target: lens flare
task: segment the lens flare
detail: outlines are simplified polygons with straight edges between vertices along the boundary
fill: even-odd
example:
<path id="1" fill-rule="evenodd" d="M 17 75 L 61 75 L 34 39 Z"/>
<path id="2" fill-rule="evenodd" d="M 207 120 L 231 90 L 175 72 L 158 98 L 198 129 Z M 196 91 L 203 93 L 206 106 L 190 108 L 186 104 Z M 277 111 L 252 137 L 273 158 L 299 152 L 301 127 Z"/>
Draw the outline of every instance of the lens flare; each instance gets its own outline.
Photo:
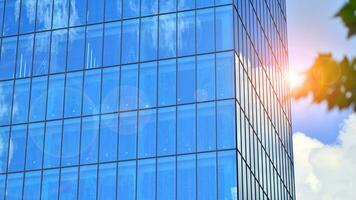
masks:
<path id="1" fill-rule="evenodd" d="M 304 73 L 296 71 L 291 69 L 289 72 L 288 77 L 288 83 L 291 90 L 294 90 L 302 86 L 303 83 L 305 79 L 305 77 Z"/>

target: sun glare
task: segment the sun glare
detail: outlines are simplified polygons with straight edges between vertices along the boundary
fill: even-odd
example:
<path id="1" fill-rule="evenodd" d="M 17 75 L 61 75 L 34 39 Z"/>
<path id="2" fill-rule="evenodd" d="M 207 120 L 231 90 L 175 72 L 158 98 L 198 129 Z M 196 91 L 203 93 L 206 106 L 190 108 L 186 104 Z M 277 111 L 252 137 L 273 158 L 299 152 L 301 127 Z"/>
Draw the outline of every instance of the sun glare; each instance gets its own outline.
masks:
<path id="1" fill-rule="evenodd" d="M 290 70 L 288 77 L 288 82 L 291 90 L 293 90 L 301 86 L 302 85 L 305 78 L 304 74 L 300 72 L 294 70 Z"/>

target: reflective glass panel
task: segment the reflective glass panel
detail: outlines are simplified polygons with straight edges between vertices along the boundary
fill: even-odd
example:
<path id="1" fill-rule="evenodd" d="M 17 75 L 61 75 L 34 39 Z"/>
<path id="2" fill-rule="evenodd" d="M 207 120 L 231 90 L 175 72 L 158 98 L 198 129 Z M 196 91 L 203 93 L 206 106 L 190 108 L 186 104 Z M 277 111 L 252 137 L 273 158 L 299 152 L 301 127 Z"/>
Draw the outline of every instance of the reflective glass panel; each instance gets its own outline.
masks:
<path id="1" fill-rule="evenodd" d="M 155 15 L 154 17 L 149 17 L 143 18 L 141 19 L 140 44 L 140 60 L 142 61 L 153 60 L 157 58 L 158 32 L 158 19 Z"/>
<path id="2" fill-rule="evenodd" d="M 90 165 L 88 166 L 82 166 L 80 167 L 79 184 L 79 188 L 78 199 L 89 200 L 95 200 L 97 193 L 96 195 L 97 183 L 96 185 L 97 179 L 97 166 L 95 165 Z"/>
<path id="3" fill-rule="evenodd" d="M 198 200 L 215 200 L 217 196 L 217 180 L 216 153 L 214 152 L 210 153 L 198 154 L 197 171 L 197 194 Z"/>
<path id="4" fill-rule="evenodd" d="M 162 108 L 158 109 L 158 120 L 157 135 L 158 133 L 157 140 L 157 148 L 158 155 L 170 155 L 175 153 L 176 151 L 176 108 L 174 107 L 169 107 L 165 108 Z"/>
<path id="5" fill-rule="evenodd" d="M 45 75 L 44 77 L 40 77 L 32 78 L 31 94 L 30 107 L 30 121 L 40 121 L 44 120 L 45 116 L 46 107 L 47 87 L 47 79 L 48 79 Z"/>
<path id="6" fill-rule="evenodd" d="M 226 53 L 222 53 L 216 54 L 216 82 L 217 98 L 219 99 L 234 98 L 234 60 L 233 53 L 231 52 L 224 52 Z"/>
<path id="7" fill-rule="evenodd" d="M 0 151 L 0 161 L 1 159 L 0 166 L 0 173 L 6 172 L 7 167 L 8 153 L 9 142 L 10 132 L 10 128 L 8 127 L 0 127 L 0 142 L 2 145 L 2 151 Z M 1 185 L 1 179 L 0 182 L 0 190 L 5 185 Z M 1 194 L 2 194 L 1 190 L 0 193 Z M 5 180 L 6 179 L 2 180 L 5 181 Z"/>
<path id="8" fill-rule="evenodd" d="M 129 65 L 125 66 L 121 66 L 121 73 L 120 100 L 120 110 L 130 110 L 135 109 L 137 108 L 138 100 L 138 66 L 136 65 Z"/>
<path id="9" fill-rule="evenodd" d="M 216 10 L 216 23 L 215 21 L 216 27 L 216 50 L 219 51 L 223 50 L 232 49 L 233 47 L 233 19 L 232 6 L 224 6 L 222 7 L 217 7 Z"/>
<path id="10" fill-rule="evenodd" d="M 24 191 L 23 198 L 25 200 L 36 199 L 40 199 L 41 173 L 41 171 L 32 171 L 34 172 L 29 172 L 25 173 Z"/>
<path id="11" fill-rule="evenodd" d="M 157 159 L 157 200 L 175 199 L 176 195 L 176 161 L 175 157 L 163 157 Z"/>
<path id="12" fill-rule="evenodd" d="M 195 99 L 196 91 L 195 86 L 196 82 L 195 77 L 196 79 L 195 72 L 196 74 L 195 57 L 185 57 L 187 58 L 182 58 L 178 59 L 178 89 L 177 87 L 178 92 L 177 101 L 179 104 L 188 103 L 194 102 L 196 98 Z"/>
<path id="13" fill-rule="evenodd" d="M 100 164 L 99 167 L 98 187 L 98 199 L 102 200 L 109 199 L 116 199 L 116 189 L 117 169 L 117 164 L 115 163 L 111 163 L 107 164 Z"/>
<path id="14" fill-rule="evenodd" d="M 157 14 L 158 10 L 158 0 L 141 0 L 141 16 L 143 16 Z"/>
<path id="15" fill-rule="evenodd" d="M 106 161 L 112 161 L 117 160 L 117 156 L 118 134 L 118 115 L 116 114 L 112 114 L 108 115 L 105 115 L 101 116 L 100 131 L 100 148 L 99 146 L 100 153 L 99 158 L 101 162 Z"/>
<path id="16" fill-rule="evenodd" d="M 124 18 L 128 18 L 137 17 L 139 15 L 140 7 L 140 0 L 126 0 L 124 1 L 123 2 L 123 16 Z"/>
<path id="17" fill-rule="evenodd" d="M 46 123 L 46 129 L 45 138 L 44 151 L 43 166 L 47 168 L 54 167 L 58 167 L 60 163 L 61 144 L 62 138 L 62 121 L 52 121 Z"/>
<path id="18" fill-rule="evenodd" d="M 14 77 L 15 71 L 16 51 L 17 41 L 17 37 L 10 37 L 6 38 L 3 38 L 2 41 L 1 51 L 0 62 L 0 80 L 9 79 Z"/>
<path id="19" fill-rule="evenodd" d="M 176 38 L 177 35 L 176 30 L 176 14 L 168 14 L 166 15 L 161 15 L 159 18 L 159 57 L 162 58 L 166 58 L 176 56 Z M 167 2 L 168 4 L 168 1 L 164 1 L 162 2 Z"/>
<path id="20" fill-rule="evenodd" d="M 237 185 L 236 181 L 237 181 L 236 175 L 237 171 L 236 164 L 236 151 L 221 151 L 223 152 L 218 152 L 218 194 L 219 199 L 237 199 Z"/>
<path id="21" fill-rule="evenodd" d="M 120 69 L 119 67 L 116 67 L 112 68 L 107 68 L 103 69 L 102 86 L 101 108 L 102 113 L 116 112 L 118 111 L 119 101 L 119 91 L 120 79 L 119 72 L 120 74 Z"/>
<path id="22" fill-rule="evenodd" d="M 74 72 L 76 73 L 71 73 L 67 74 L 66 80 L 65 103 L 65 109 L 64 116 L 67 117 L 79 116 L 81 113 L 82 90 L 83 72 Z"/>
<path id="23" fill-rule="evenodd" d="M 215 99 L 215 64 L 214 66 L 215 61 L 215 57 L 213 54 L 199 56 L 197 56 L 197 101 L 206 101 Z"/>
<path id="24" fill-rule="evenodd" d="M 78 167 L 73 167 L 69 168 L 64 168 L 61 170 L 60 187 L 59 197 L 60 200 L 75 199 L 77 198 L 78 177 Z"/>
<path id="25" fill-rule="evenodd" d="M 199 53 L 203 53 L 210 52 L 214 51 L 215 44 L 214 37 L 214 25 L 215 27 L 214 18 L 214 9 L 212 8 L 210 9 L 197 10 L 196 17 L 197 17 L 196 21 L 197 25 L 196 24 L 197 30 L 197 52 Z M 206 0 L 204 0 L 205 3 Z"/>
<path id="26" fill-rule="evenodd" d="M 227 101 L 221 101 L 217 102 L 217 135 L 218 149 L 224 149 L 233 148 L 235 147 L 236 139 L 235 140 L 236 135 L 236 131 L 235 125 L 236 127 L 235 114 L 235 105 L 234 100 L 229 100 Z"/>
<path id="27" fill-rule="evenodd" d="M 50 32 L 40 32 L 42 33 L 37 33 L 35 36 L 35 48 L 32 74 L 35 75 L 39 75 L 46 74 L 48 73 L 49 65 L 49 59 L 50 51 L 49 53 L 50 45 Z"/>
<path id="28" fill-rule="evenodd" d="M 85 28 L 83 27 L 79 27 L 77 28 L 73 28 L 69 29 L 68 48 L 68 52 L 67 71 L 69 71 L 83 69 L 84 63 L 84 52 L 85 32 Z"/>
<path id="29" fill-rule="evenodd" d="M 15 173 L 13 174 L 8 174 L 7 179 L 6 189 L 6 193 L 5 196 L 7 200 L 15 200 L 22 199 L 23 185 L 23 178 L 24 174 L 22 173 Z"/>
<path id="30" fill-rule="evenodd" d="M 122 11 L 122 0 L 106 0 L 105 3 L 105 17 L 106 21 L 121 19 Z"/>
<path id="31" fill-rule="evenodd" d="M 59 179 L 59 169 L 55 169 L 51 170 L 47 170 L 43 171 L 42 179 L 41 198 L 44 199 L 49 199 L 56 198 L 56 200 L 58 195 Z"/>
<path id="32" fill-rule="evenodd" d="M 48 96 L 47 99 L 47 118 L 48 120 L 53 119 L 58 119 L 62 117 L 63 115 L 64 94 L 65 75 L 63 74 L 57 74 L 59 75 L 55 75 L 49 76 Z"/>
<path id="33" fill-rule="evenodd" d="M 94 70 L 89 70 L 85 71 L 84 81 L 83 98 L 83 115 L 90 115 L 99 113 L 100 109 L 101 86 L 101 69 L 96 69 Z"/>
<path id="34" fill-rule="evenodd" d="M 88 1 L 84 0 L 70 0 L 70 26 L 76 25 L 80 25 L 85 23 L 86 21 L 86 9 L 87 7 L 86 2 Z"/>
<path id="35" fill-rule="evenodd" d="M 5 125 L 10 124 L 11 114 L 11 109 L 12 103 L 13 97 L 12 99 L 13 85 L 13 81 L 7 81 L 3 82 L 0 82 L 0 92 L 1 90 L 0 97 L 0 103 L 1 107 L 0 114 L 0 125 Z M 18 109 L 16 107 L 12 109 Z"/>
<path id="36" fill-rule="evenodd" d="M 103 21 L 104 9 L 104 1 L 92 0 L 88 0 L 87 5 L 88 8 L 87 13 L 87 23 L 96 23 L 101 22 Z"/>
<path id="37" fill-rule="evenodd" d="M 178 153 L 188 153 L 196 151 L 196 134 L 195 119 L 196 115 L 195 110 L 195 105 L 193 104 L 194 105 L 189 105 L 179 106 L 178 109 L 177 114 L 178 118 L 177 119 L 177 133 Z"/>
<path id="38" fill-rule="evenodd" d="M 187 12 L 182 12 L 178 13 L 178 55 L 181 56 L 190 55 L 194 53 L 195 51 L 195 46 L 196 42 L 195 39 L 196 35 L 195 30 L 196 30 L 195 21 L 195 11 L 191 11 Z M 188 1 L 191 2 L 191 0 Z"/>
<path id="39" fill-rule="evenodd" d="M 133 200 L 135 200 L 136 194 L 136 184 L 135 186 L 136 178 L 136 161 L 129 161 L 127 162 L 119 162 L 118 165 L 118 182 L 117 195 L 118 199 Z"/>
<path id="40" fill-rule="evenodd" d="M 53 4 L 52 6 L 53 1 L 45 0 L 37 0 L 37 8 L 36 25 L 36 29 L 37 31 L 42 30 L 47 30 L 51 28 L 52 22 L 52 12 Z"/>
<path id="41" fill-rule="evenodd" d="M 138 133 L 138 157 L 151 157 L 155 156 L 156 150 L 156 110 L 154 109 L 152 110 L 144 110 L 139 112 Z"/>
<path id="42" fill-rule="evenodd" d="M 216 148 L 216 119 L 215 102 L 211 102 L 207 103 L 197 104 L 197 147 L 198 151 L 208 151 L 215 150 Z"/>
<path id="43" fill-rule="evenodd" d="M 121 160 L 132 159 L 136 157 L 136 147 L 137 127 L 137 112 L 126 112 L 120 114 L 119 129 L 119 160 Z"/>
<path id="44" fill-rule="evenodd" d="M 195 155 L 185 155 L 183 156 L 178 156 L 177 159 L 177 199 L 180 200 L 195 200 L 196 198 L 196 160 Z"/>
<path id="45" fill-rule="evenodd" d="M 61 164 L 63 166 L 68 166 L 78 164 L 79 160 L 79 154 L 80 134 L 80 129 L 81 121 L 78 117 L 77 119 L 70 119 L 64 120 L 63 131 L 62 155 Z"/>
<path id="46" fill-rule="evenodd" d="M 121 61 L 123 64 L 137 62 L 138 58 L 139 40 L 139 20 L 137 19 L 132 19 L 134 20 L 129 20 L 123 21 L 122 28 L 123 28 L 122 33 L 122 61 Z"/>
<path id="47" fill-rule="evenodd" d="M 110 66 L 120 64 L 121 48 L 121 22 L 114 22 L 112 23 L 106 23 L 105 25 L 104 40 L 104 45 L 103 64 L 105 66 Z"/>
<path id="48" fill-rule="evenodd" d="M 142 108 L 156 107 L 157 91 L 157 62 L 151 62 L 149 63 L 144 63 L 140 64 L 140 77 L 139 88 L 140 86 L 139 93 L 139 107 Z"/>
<path id="49" fill-rule="evenodd" d="M 28 129 L 26 157 L 26 170 L 30 170 L 43 168 L 42 167 L 42 157 L 43 153 L 44 133 L 44 123 L 39 123 L 35 124 L 30 124 Z"/>
<path id="50" fill-rule="evenodd" d="M 67 27 L 68 23 L 69 9 L 69 4 L 70 0 L 53 0 L 54 5 L 53 18 L 53 28 Z"/>
<path id="51" fill-rule="evenodd" d="M 3 32 L 3 34 L 4 36 L 8 35 L 12 35 L 17 33 L 18 31 L 18 25 L 20 6 L 20 1 L 8 0 L 10 1 L 6 1 L 5 6 Z"/>
<path id="52" fill-rule="evenodd" d="M 26 138 L 27 126 L 25 125 L 20 125 L 16 126 L 13 126 L 12 129 L 10 139 L 10 148 L 12 152 L 12 156 L 8 158 L 8 171 L 10 172 L 19 171 L 23 171 L 24 169 L 25 156 L 26 146 Z"/>
<path id="53" fill-rule="evenodd" d="M 68 33 L 67 30 L 57 30 L 59 31 L 55 31 L 52 33 L 51 50 L 50 70 L 51 73 L 61 72 L 64 72 L 66 68 L 67 48 L 67 37 Z"/>
<path id="54" fill-rule="evenodd" d="M 29 105 L 30 89 L 30 79 L 20 79 L 15 81 L 15 88 L 13 100 L 12 115 L 12 123 L 14 124 L 27 122 Z"/>
<path id="55" fill-rule="evenodd" d="M 88 26 L 86 32 L 86 50 L 85 67 L 86 69 L 95 68 L 101 66 L 102 66 L 102 44 L 103 38 L 102 40 L 103 34 L 103 25 L 102 24 L 98 25 Z"/>
<path id="56" fill-rule="evenodd" d="M 24 35 L 19 37 L 17 54 L 16 71 L 16 77 L 22 78 L 31 75 L 32 65 L 33 61 L 32 57 L 33 53 L 33 46 L 34 38 L 33 34 L 28 34 L 30 35 Z"/>
<path id="57" fill-rule="evenodd" d="M 155 167 L 155 159 L 146 159 L 142 160 L 139 160 L 138 163 L 137 185 L 137 200 L 155 200 L 155 181 L 156 183 L 155 176 L 156 172 Z"/>
<path id="58" fill-rule="evenodd" d="M 35 25 L 35 21 L 36 1 L 30 0 L 22 0 L 21 5 L 20 31 L 20 33 L 24 33 L 33 32 L 34 30 Z"/>
<path id="59" fill-rule="evenodd" d="M 81 135 L 80 152 L 80 163 L 83 164 L 92 163 L 96 163 L 98 160 L 98 153 L 99 125 L 99 118 L 98 116 L 94 116 L 92 117 L 87 117 L 82 119 L 82 131 Z"/>
<path id="60" fill-rule="evenodd" d="M 171 105 L 176 103 L 176 68 L 177 68 L 176 64 L 176 60 L 175 59 L 173 60 L 169 60 L 159 61 L 158 78 L 158 105 L 160 106 Z"/>

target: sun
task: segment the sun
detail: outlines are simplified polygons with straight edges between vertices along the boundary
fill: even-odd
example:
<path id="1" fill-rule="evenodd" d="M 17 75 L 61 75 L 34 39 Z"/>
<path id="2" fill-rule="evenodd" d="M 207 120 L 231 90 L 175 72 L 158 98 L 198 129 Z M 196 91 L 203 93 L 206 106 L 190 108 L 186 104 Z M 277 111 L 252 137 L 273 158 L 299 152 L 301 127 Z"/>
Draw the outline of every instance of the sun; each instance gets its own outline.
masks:
<path id="1" fill-rule="evenodd" d="M 301 86 L 302 86 L 303 83 L 305 79 L 305 76 L 303 72 L 302 74 L 302 72 L 291 69 L 289 72 L 288 77 L 288 83 L 291 90 L 293 90 Z"/>

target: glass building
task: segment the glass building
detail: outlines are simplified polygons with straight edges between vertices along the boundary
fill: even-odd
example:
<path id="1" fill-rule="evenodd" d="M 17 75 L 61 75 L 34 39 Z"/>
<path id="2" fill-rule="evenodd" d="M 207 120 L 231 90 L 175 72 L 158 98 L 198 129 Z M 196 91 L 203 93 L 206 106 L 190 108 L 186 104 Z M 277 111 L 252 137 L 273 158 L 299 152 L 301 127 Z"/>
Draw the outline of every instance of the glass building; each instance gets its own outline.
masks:
<path id="1" fill-rule="evenodd" d="M 0 0 L 0 199 L 72 199 L 169 200 L 173 199 L 226 200 L 295 200 L 290 104 L 285 77 L 288 71 L 288 61 L 285 0 Z"/>

